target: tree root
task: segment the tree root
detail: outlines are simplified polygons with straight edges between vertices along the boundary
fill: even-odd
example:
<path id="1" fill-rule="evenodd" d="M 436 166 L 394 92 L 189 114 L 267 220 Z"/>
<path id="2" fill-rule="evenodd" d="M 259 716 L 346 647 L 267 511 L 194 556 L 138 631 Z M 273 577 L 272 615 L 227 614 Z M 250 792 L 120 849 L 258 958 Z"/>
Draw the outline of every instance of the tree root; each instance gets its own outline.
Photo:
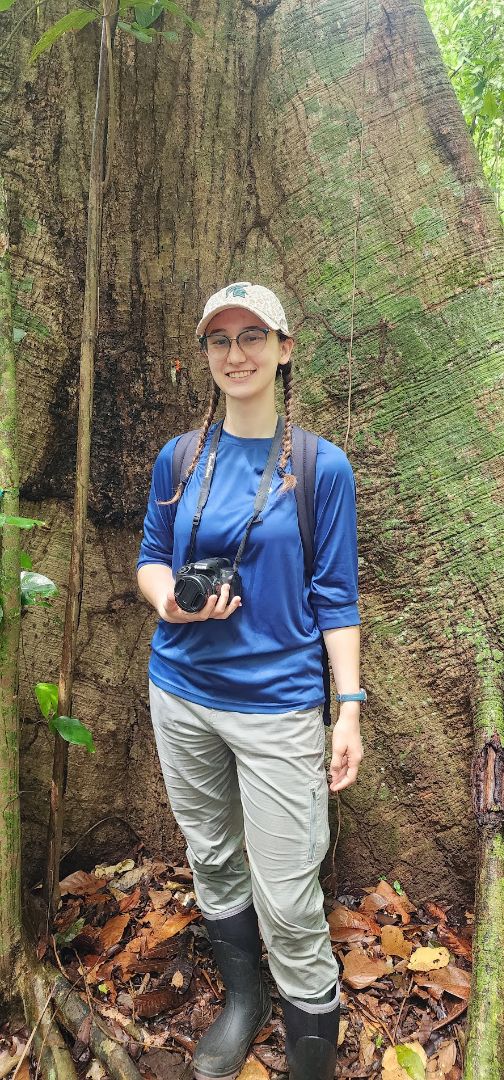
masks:
<path id="1" fill-rule="evenodd" d="M 33 1031 L 33 1048 L 44 1080 L 77 1080 L 77 1074 L 71 1055 L 57 1024 L 53 1021 L 53 1014 L 48 996 L 51 990 L 45 979 L 40 965 L 33 958 L 30 950 L 26 950 L 18 983 L 24 1007 L 26 1018 Z"/>
<path id="2" fill-rule="evenodd" d="M 52 984 L 54 1000 L 63 1024 L 75 1037 L 86 1019 L 90 1018 L 89 1045 L 94 1056 L 99 1059 L 113 1080 L 143 1080 L 136 1066 L 124 1048 L 119 1045 L 102 1020 L 92 1015 L 88 1007 L 81 999 L 64 976 L 57 973 L 53 981 L 53 970 L 46 968 L 46 985 L 49 989 Z"/>

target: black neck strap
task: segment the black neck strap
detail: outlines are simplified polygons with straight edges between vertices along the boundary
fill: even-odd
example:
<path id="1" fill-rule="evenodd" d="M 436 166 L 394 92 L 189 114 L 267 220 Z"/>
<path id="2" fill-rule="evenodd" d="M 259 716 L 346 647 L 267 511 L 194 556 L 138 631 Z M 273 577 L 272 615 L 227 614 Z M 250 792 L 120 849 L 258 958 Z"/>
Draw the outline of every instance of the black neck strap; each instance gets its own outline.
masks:
<path id="1" fill-rule="evenodd" d="M 266 465 L 261 478 L 254 505 L 252 515 L 246 525 L 245 531 L 233 564 L 233 570 L 237 569 L 242 557 L 247 540 L 253 525 L 257 522 L 266 503 L 284 432 L 284 416 L 279 416 Z M 208 498 L 214 472 L 218 445 L 222 430 L 222 421 L 220 421 L 214 430 L 210 445 L 208 457 L 197 506 L 193 521 L 188 555 L 186 561 L 190 563 L 193 555 L 197 531 L 201 520 L 202 513 Z"/>

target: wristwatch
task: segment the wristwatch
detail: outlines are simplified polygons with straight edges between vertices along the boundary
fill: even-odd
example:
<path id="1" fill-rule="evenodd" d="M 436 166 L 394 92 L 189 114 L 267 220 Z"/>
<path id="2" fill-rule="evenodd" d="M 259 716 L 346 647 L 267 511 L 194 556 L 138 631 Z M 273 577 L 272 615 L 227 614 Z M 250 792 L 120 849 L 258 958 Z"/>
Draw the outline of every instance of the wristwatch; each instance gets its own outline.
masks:
<path id="1" fill-rule="evenodd" d="M 352 693 L 337 693 L 335 696 L 336 701 L 340 703 L 350 701 L 367 702 L 367 693 L 362 687 L 358 692 Z"/>

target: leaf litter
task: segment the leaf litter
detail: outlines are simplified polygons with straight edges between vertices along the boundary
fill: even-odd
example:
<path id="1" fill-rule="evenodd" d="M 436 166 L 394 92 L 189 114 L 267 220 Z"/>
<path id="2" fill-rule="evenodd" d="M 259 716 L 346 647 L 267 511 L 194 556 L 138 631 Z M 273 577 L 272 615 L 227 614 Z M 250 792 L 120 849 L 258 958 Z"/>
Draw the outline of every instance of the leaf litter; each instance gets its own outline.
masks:
<path id="1" fill-rule="evenodd" d="M 39 954 L 57 962 L 72 984 L 128 1050 L 145 1080 L 186 1080 L 196 1042 L 224 1006 L 224 989 L 196 903 L 190 868 L 147 857 L 140 849 L 135 859 L 127 859 L 113 866 L 98 866 L 93 873 L 77 871 L 60 882 L 62 898 L 50 942 L 39 944 Z M 392 885 L 383 879 L 371 887 L 325 900 L 334 954 L 339 961 L 341 980 L 341 1013 L 337 1075 L 340 1079 L 379 1076 L 383 1080 L 461 1080 L 464 1043 L 463 1019 L 469 996 L 473 913 L 466 912 L 463 925 L 450 923 L 448 910 L 435 902 L 412 903 L 398 883 Z M 264 957 L 264 968 L 273 998 L 273 1017 L 256 1039 L 238 1080 L 274 1080 L 288 1072 L 283 1046 L 285 1036 L 277 988 L 272 984 Z M 0 1027 L 0 1077 L 9 1075 L 7 1065 L 15 1062 L 28 1034 L 25 1028 L 14 1031 Z M 87 1057 L 78 1075 L 93 1080 L 109 1080 L 105 1070 Z"/>

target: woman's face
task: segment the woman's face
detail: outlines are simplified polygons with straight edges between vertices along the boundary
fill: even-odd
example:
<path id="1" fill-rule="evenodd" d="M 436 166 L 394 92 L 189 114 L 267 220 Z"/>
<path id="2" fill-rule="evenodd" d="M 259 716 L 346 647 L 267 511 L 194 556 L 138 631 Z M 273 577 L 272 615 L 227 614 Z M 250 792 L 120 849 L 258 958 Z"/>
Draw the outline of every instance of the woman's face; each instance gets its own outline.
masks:
<path id="1" fill-rule="evenodd" d="M 208 359 L 210 370 L 215 382 L 224 393 L 232 398 L 247 400 L 252 400 L 273 391 L 277 366 L 288 361 L 293 345 L 293 340 L 280 341 L 276 333 L 270 329 L 263 347 L 258 353 L 254 352 L 246 354 L 233 339 L 227 356 L 214 358 L 210 352 Z M 267 326 L 260 318 L 248 310 L 238 307 L 231 307 L 215 315 L 205 329 L 206 335 L 214 334 L 218 331 L 230 338 L 236 338 L 242 331 Z"/>

